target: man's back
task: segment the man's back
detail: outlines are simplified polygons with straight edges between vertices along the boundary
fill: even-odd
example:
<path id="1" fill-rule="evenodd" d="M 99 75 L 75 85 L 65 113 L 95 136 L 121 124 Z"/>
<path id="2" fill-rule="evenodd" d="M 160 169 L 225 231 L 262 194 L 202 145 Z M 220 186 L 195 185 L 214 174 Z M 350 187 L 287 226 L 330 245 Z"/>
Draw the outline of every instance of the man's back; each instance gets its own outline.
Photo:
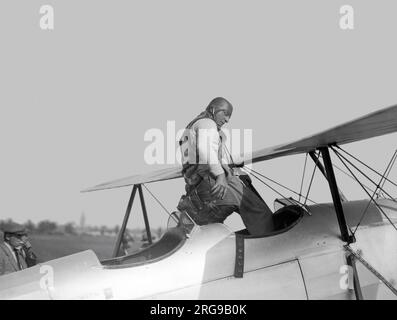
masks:
<path id="1" fill-rule="evenodd" d="M 224 151 L 226 138 L 225 134 L 220 129 L 218 132 L 215 122 L 209 118 L 204 118 L 192 123 L 191 127 L 186 128 L 181 138 L 181 145 L 182 163 L 183 165 L 190 164 L 207 164 L 210 172 L 215 176 L 223 173 L 222 166 L 231 163 L 229 155 Z"/>

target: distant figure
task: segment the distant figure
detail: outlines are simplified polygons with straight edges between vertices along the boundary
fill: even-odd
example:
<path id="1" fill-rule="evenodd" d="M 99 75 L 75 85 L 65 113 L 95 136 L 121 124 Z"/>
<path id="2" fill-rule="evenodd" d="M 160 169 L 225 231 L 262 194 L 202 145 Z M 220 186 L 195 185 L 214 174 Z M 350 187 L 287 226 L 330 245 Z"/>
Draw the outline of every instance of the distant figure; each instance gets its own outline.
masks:
<path id="1" fill-rule="evenodd" d="M 146 231 L 142 231 L 141 238 L 141 247 L 139 248 L 145 248 L 151 245 L 152 243 L 153 245 L 153 240 L 155 240 L 155 236 L 151 236 L 151 241 L 149 241 L 149 238 Z"/>
<path id="2" fill-rule="evenodd" d="M 226 137 L 220 128 L 229 121 L 233 110 L 232 104 L 221 96 L 212 100 L 204 111 L 191 121 L 187 126 L 179 143 L 181 147 L 183 168 L 182 172 L 186 183 L 185 190 L 187 195 L 183 195 L 177 208 L 181 211 L 185 210 L 198 224 L 221 223 L 233 212 L 239 213 L 249 233 L 256 236 L 263 235 L 273 230 L 272 212 L 253 187 L 248 176 L 240 176 L 231 156 L 226 150 L 225 141 Z M 243 166 L 242 162 L 236 166 Z"/>
<path id="3" fill-rule="evenodd" d="M 128 255 L 129 253 L 128 249 L 132 248 L 131 247 L 130 242 L 132 243 L 134 242 L 134 238 L 131 235 L 126 229 L 125 231 L 122 238 L 121 243 L 122 252 L 125 253 L 122 255 Z"/>
<path id="4" fill-rule="evenodd" d="M 4 242 L 0 242 L 0 276 L 5 274 L 14 272 L 25 269 L 32 266 L 36 265 L 37 261 L 37 258 L 33 251 L 30 243 L 27 236 L 27 230 L 23 226 L 16 223 L 13 223 L 3 228 L 4 238 Z"/>

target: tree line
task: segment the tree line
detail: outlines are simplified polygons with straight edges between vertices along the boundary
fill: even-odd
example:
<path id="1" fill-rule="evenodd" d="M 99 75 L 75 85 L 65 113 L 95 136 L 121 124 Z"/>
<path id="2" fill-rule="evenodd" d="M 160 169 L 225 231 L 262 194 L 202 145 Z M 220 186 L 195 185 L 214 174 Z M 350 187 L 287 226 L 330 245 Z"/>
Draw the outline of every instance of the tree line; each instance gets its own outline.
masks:
<path id="1" fill-rule="evenodd" d="M 29 220 L 23 223 L 29 234 L 57 234 L 76 235 L 81 234 L 104 235 L 117 235 L 120 230 L 119 224 L 114 227 L 100 226 L 86 226 L 83 230 L 74 223 L 70 222 L 63 224 L 59 224 L 56 222 L 47 219 L 39 222 L 35 223 Z M 5 220 L 0 220 L 0 231 L 15 222 L 11 219 L 7 219 Z M 160 226 L 158 229 L 152 230 L 152 234 L 158 237 L 162 236 L 163 230 Z M 135 229 L 128 231 L 134 234 L 140 234 L 144 232 L 144 229 Z"/>

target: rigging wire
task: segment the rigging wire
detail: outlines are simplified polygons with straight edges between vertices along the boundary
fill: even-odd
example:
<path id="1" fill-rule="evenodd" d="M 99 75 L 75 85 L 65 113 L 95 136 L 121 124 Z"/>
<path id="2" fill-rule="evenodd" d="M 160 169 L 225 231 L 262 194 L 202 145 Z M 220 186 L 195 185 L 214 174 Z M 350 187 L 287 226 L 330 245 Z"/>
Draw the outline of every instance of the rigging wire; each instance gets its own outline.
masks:
<path id="1" fill-rule="evenodd" d="M 315 163 L 313 171 L 310 182 L 307 192 L 305 201 L 304 205 L 305 207 L 308 197 L 309 193 L 311 189 L 312 183 L 313 182 L 315 173 L 317 168 L 317 164 L 319 160 L 320 152 L 319 152 L 316 160 Z"/>
<path id="2" fill-rule="evenodd" d="M 289 188 L 268 177 L 253 169 L 246 166 L 244 166 L 244 169 L 248 169 L 249 170 L 257 175 L 258 175 L 266 179 L 283 188 L 297 195 L 301 195 L 300 194 L 292 189 Z M 314 201 L 308 198 L 307 199 L 314 204 L 319 204 Z M 300 203 L 302 202 L 295 200 L 294 200 Z M 251 172 L 250 174 L 252 174 Z"/>
<path id="3" fill-rule="evenodd" d="M 226 145 L 227 144 L 223 144 L 223 146 L 229 156 L 233 166 L 237 166 L 236 165 L 232 156 L 229 150 Z"/>
<path id="4" fill-rule="evenodd" d="M 298 195 L 300 196 L 302 195 L 293 190 L 279 183 L 274 180 L 269 178 L 249 167 L 245 165 L 241 168 L 251 172 L 247 172 L 250 174 L 259 181 L 261 182 L 270 189 L 272 190 L 286 200 L 292 204 L 290 205 L 295 205 L 299 204 L 302 208 L 304 210 L 310 215 L 310 214 L 305 207 L 307 199 L 308 200 L 312 202 L 312 203 L 317 204 L 317 203 L 310 199 L 308 199 L 308 193 L 305 199 L 305 204 L 303 204 L 299 201 L 292 199 L 288 198 L 272 187 L 257 176 L 258 175 L 263 177 L 277 185 L 282 187 L 289 191 Z M 236 165 L 232 156 L 226 145 L 224 145 L 224 147 L 226 151 L 229 156 L 233 166 L 237 166 Z M 309 189 L 310 191 L 310 186 Z"/>
<path id="5" fill-rule="evenodd" d="M 336 165 L 334 164 L 332 164 L 333 166 L 334 167 L 347 176 L 353 180 L 356 181 L 351 175 Z M 369 187 L 364 184 L 362 185 L 370 191 L 373 192 L 373 190 Z M 322 158 L 321 154 L 320 153 L 320 158 Z"/>
<path id="6" fill-rule="evenodd" d="M 397 149 L 396 149 L 393 155 L 391 161 L 390 159 L 391 165 L 387 173 L 386 174 L 386 178 L 388 177 L 392 169 L 397 158 Z M 383 192 L 383 188 L 386 181 L 387 180 L 384 180 L 380 188 L 382 189 L 378 192 L 377 197 L 378 198 L 380 197 Z"/>
<path id="7" fill-rule="evenodd" d="M 366 178 L 373 184 L 377 187 L 376 188 L 375 192 L 379 189 L 380 189 L 388 196 L 390 200 L 397 203 L 397 201 L 387 192 L 384 189 L 380 188 L 380 184 L 382 180 L 382 178 L 378 185 L 376 182 L 375 182 L 370 178 L 361 170 L 356 166 L 353 163 L 340 153 L 338 152 L 339 155 L 362 175 Z M 389 167 L 391 162 L 389 162 L 388 167 Z M 382 177 L 384 176 L 382 175 L 381 175 Z M 334 151 L 336 151 L 335 149 Z"/>
<path id="8" fill-rule="evenodd" d="M 294 200 L 294 205 L 296 201 L 298 203 L 305 207 L 307 200 L 308 200 L 314 204 L 318 204 L 312 200 L 308 198 L 309 193 L 307 193 L 306 197 L 305 198 L 305 203 L 303 204 L 300 202 L 302 187 L 301 185 L 301 190 L 299 194 L 295 191 L 279 183 L 274 180 L 267 177 L 251 168 L 247 167 L 249 166 L 244 165 L 243 168 L 252 171 L 249 173 L 254 176 L 252 172 L 266 179 L 283 188 L 299 196 L 299 200 Z M 282 197 L 287 199 L 287 197 L 286 197 L 272 188 L 267 184 L 257 177 L 254 177 L 257 179 Z M 233 158 L 229 150 L 225 144 L 224 147 L 231 160 L 232 164 L 232 165 L 236 166 Z M 307 154 L 306 155 L 305 163 L 305 167 L 306 169 Z M 310 191 L 310 187 L 309 185 L 309 190 L 308 192 Z M 305 174 L 304 172 L 303 175 Z M 303 185 L 303 180 L 302 183 Z"/>
<path id="9" fill-rule="evenodd" d="M 257 175 L 252 172 L 253 170 L 245 166 L 244 165 L 244 169 L 247 169 L 251 171 L 250 174 L 265 185 L 270 189 L 279 195 L 283 198 L 291 203 L 291 205 L 296 205 L 296 200 L 292 201 L 292 200 L 286 197 L 278 191 L 272 187 L 264 181 L 257 176 Z"/>
<path id="10" fill-rule="evenodd" d="M 353 234 L 354 235 L 362 221 L 366 214 L 371 202 L 373 201 L 375 202 L 374 203 L 381 211 L 386 217 L 393 226 L 395 228 L 396 228 L 389 218 L 388 217 L 376 202 L 377 201 L 374 201 L 374 197 L 376 193 L 383 178 L 381 178 L 381 180 L 377 186 L 377 187 L 373 193 L 372 198 L 370 195 L 364 188 L 362 184 L 342 160 L 341 157 L 342 157 L 346 160 L 357 170 L 361 173 L 361 171 L 352 164 L 342 155 L 338 152 L 332 148 L 333 150 L 340 160 L 353 175 L 354 176 L 356 180 L 364 190 L 370 198 L 370 200 L 367 205 L 359 221 L 359 222 L 354 231 Z M 387 172 L 390 165 L 390 163 L 389 163 L 386 169 L 384 174 Z M 372 180 L 369 181 L 373 182 Z"/>
<path id="11" fill-rule="evenodd" d="M 340 147 L 341 146 L 336 145 L 336 147 L 345 153 L 358 162 L 369 169 L 373 172 L 379 176 L 383 176 L 381 174 L 362 161 L 357 158 L 345 150 Z M 397 184 L 389 179 L 387 178 L 384 179 L 389 182 L 395 186 L 397 187 Z"/>
<path id="12" fill-rule="evenodd" d="M 304 165 L 302 177 L 301 182 L 299 194 L 299 201 L 298 199 L 299 203 L 302 195 L 302 192 L 304 181 L 306 169 L 308 154 L 309 153 L 306 153 Z"/>
<path id="13" fill-rule="evenodd" d="M 303 204 L 300 202 L 294 199 L 290 198 L 288 198 L 280 192 L 273 188 L 257 176 L 251 171 L 250 174 L 276 193 L 281 196 L 281 198 L 285 199 L 286 200 L 292 205 L 299 205 L 308 215 L 312 215 L 311 214 L 305 206 L 305 204 Z M 245 167 L 246 170 L 252 170 L 251 168 Z M 258 172 L 259 175 L 264 176 L 262 175 Z M 263 176 L 266 178 L 268 177 Z M 313 203 L 315 202 L 313 201 L 312 201 Z"/>
<path id="14" fill-rule="evenodd" d="M 296 203 L 298 203 L 302 206 L 306 205 L 306 200 L 304 205 L 299 201 L 295 200 L 293 201 L 289 199 L 276 190 L 259 178 L 252 173 L 254 173 L 262 177 L 287 190 L 300 196 L 297 192 L 279 183 L 274 180 L 267 177 L 251 168 L 247 167 L 249 166 L 244 165 L 243 167 L 245 170 L 249 170 L 251 175 L 253 176 L 272 190 L 283 198 L 287 199 L 292 205 L 296 205 Z M 231 154 L 226 145 L 224 145 L 225 148 L 230 158 L 233 165 L 235 166 L 235 163 Z M 317 203 L 309 199 L 312 203 L 317 204 Z"/>
<path id="15" fill-rule="evenodd" d="M 361 183 L 350 169 L 342 159 L 339 152 L 337 151 L 331 146 L 331 148 L 338 157 L 339 159 L 344 165 L 360 185 L 370 198 L 370 201 L 369 201 L 365 210 L 360 219 L 358 224 L 355 229 L 353 233 L 353 237 L 367 212 L 369 206 L 372 201 L 374 202 L 374 203 L 381 212 L 387 219 L 391 224 L 396 231 L 397 231 L 397 228 L 384 211 L 374 199 L 373 200 L 374 195 L 371 197 L 367 190 L 365 189 Z"/>
<path id="16" fill-rule="evenodd" d="M 169 217 L 173 218 L 176 223 L 178 223 L 179 222 L 172 213 L 170 213 L 160 201 L 161 200 L 158 200 L 156 196 L 149 190 L 145 184 L 142 184 L 143 186 L 156 201 L 164 210 L 169 216 Z"/>

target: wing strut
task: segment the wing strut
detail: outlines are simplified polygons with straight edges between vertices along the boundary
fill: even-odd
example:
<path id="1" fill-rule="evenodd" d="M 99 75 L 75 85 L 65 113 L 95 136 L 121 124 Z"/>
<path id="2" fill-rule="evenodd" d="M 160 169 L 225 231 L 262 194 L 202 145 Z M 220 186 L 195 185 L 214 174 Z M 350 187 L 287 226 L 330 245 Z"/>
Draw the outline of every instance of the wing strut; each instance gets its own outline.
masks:
<path id="1" fill-rule="evenodd" d="M 138 189 L 140 197 L 141 205 L 144 219 L 147 236 L 149 244 L 152 244 L 152 239 L 149 222 L 148 219 L 146 208 L 141 184 L 139 184 L 138 187 Z"/>
<path id="2" fill-rule="evenodd" d="M 131 210 L 132 206 L 135 196 L 137 188 L 137 187 L 138 186 L 134 185 L 127 207 L 125 215 L 123 221 L 121 229 L 119 231 L 118 235 L 114 249 L 112 257 L 117 257 L 119 253 L 120 245 L 127 225 Z"/>
<path id="3" fill-rule="evenodd" d="M 126 211 L 123 221 L 122 226 L 118 234 L 116 242 L 113 253 L 112 257 L 116 257 L 119 255 L 120 247 L 126 228 L 130 215 L 137 189 L 138 189 L 140 198 L 143 215 L 145 224 L 146 231 L 149 244 L 152 244 L 152 240 L 150 228 L 147 213 L 143 194 L 141 184 L 135 184 L 133 187 Z"/>
<path id="4" fill-rule="evenodd" d="M 324 176 L 327 180 L 328 180 L 325 169 L 324 168 L 320 161 L 318 160 L 316 154 L 313 152 L 315 151 L 310 151 L 309 154 L 312 159 Z M 347 201 L 347 199 L 339 188 L 338 187 L 338 192 L 342 202 Z"/>
<path id="5" fill-rule="evenodd" d="M 349 235 L 348 228 L 345 218 L 342 205 L 341 200 L 334 173 L 332 163 L 329 152 L 328 147 L 323 147 L 318 149 L 321 152 L 324 163 L 326 175 L 330 189 L 333 200 L 334 205 L 341 233 L 342 240 L 349 244 L 356 241 L 353 236 Z"/>

